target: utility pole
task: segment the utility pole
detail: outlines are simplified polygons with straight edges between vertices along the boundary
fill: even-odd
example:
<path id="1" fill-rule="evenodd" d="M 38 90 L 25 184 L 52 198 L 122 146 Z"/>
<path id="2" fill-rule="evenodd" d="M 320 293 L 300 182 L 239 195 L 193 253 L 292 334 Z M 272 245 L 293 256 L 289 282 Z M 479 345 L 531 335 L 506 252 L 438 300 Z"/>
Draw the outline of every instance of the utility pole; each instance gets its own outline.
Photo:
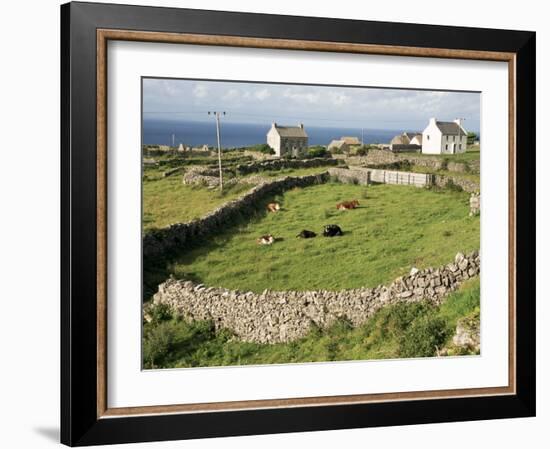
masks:
<path id="1" fill-rule="evenodd" d="M 214 111 L 212 112 L 208 111 L 208 115 L 214 115 L 216 120 L 217 141 L 218 149 L 218 155 L 219 175 L 219 179 L 220 191 L 223 191 L 223 179 L 222 170 L 221 153 L 220 130 L 220 114 L 225 116 L 226 112 L 220 112 Z"/>
<path id="2" fill-rule="evenodd" d="M 458 127 L 458 142 L 459 148 L 460 150 L 461 140 L 461 127 L 462 121 L 464 121 L 467 119 L 463 118 L 457 118 L 456 120 Z M 456 151 L 455 152 L 456 154 Z"/>

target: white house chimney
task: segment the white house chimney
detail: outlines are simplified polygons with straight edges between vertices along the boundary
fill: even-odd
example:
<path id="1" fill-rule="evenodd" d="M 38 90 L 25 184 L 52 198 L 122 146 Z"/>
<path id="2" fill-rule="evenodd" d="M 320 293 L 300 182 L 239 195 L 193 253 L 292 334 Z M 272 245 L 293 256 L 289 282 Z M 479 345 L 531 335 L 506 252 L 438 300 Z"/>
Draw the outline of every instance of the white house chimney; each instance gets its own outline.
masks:
<path id="1" fill-rule="evenodd" d="M 459 119 L 456 119 L 453 121 L 461 127 L 462 127 L 462 119 L 458 118 Z"/>
<path id="2" fill-rule="evenodd" d="M 300 123 L 300 128 L 303 129 L 304 127 L 303 123 Z"/>
<path id="3" fill-rule="evenodd" d="M 436 123 L 436 119 L 437 118 L 434 117 L 430 118 L 429 123 L 431 125 L 435 125 Z"/>
<path id="4" fill-rule="evenodd" d="M 272 128 L 276 128 L 277 127 L 277 123 L 276 122 L 272 122 Z"/>

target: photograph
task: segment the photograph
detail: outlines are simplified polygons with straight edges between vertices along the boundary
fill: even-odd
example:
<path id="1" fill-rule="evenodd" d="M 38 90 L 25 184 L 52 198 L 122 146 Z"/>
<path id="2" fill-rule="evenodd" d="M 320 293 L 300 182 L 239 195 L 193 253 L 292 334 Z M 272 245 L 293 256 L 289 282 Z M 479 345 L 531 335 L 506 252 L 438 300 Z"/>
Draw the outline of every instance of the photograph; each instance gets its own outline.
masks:
<path id="1" fill-rule="evenodd" d="M 141 158 L 142 278 L 142 370 L 158 369 L 471 356 L 480 356 L 480 153 L 480 92 L 261 82 L 234 80 L 141 77 L 141 148 L 135 152 Z"/>

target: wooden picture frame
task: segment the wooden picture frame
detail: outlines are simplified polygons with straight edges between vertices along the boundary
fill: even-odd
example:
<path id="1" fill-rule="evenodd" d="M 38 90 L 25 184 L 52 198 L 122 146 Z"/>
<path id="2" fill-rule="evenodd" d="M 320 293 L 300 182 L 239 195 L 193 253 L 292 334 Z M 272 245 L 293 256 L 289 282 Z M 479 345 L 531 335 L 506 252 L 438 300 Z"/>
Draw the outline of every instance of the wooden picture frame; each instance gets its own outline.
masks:
<path id="1" fill-rule="evenodd" d="M 70 446 L 305 431 L 452 421 L 535 416 L 535 33 L 530 32 L 360 21 L 86 3 L 76 2 L 61 6 L 61 87 L 62 142 L 61 179 L 62 222 L 61 235 L 61 441 Z M 509 67 L 509 150 L 509 311 L 509 385 L 505 387 L 287 399 L 111 409 L 107 407 L 106 310 L 107 247 L 106 240 L 107 187 L 106 182 L 107 123 L 106 48 L 109 40 L 134 41 L 389 55 L 505 61 Z"/>

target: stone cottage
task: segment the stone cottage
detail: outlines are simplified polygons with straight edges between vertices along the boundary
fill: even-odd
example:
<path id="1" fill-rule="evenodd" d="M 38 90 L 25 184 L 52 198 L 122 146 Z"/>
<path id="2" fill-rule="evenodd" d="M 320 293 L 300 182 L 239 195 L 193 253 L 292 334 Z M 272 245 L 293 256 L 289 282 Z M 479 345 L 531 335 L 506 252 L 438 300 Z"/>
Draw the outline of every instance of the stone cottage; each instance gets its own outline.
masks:
<path id="1" fill-rule="evenodd" d="M 390 149 L 392 152 L 420 150 L 422 145 L 422 133 L 403 132 L 402 134 L 397 135 L 391 140 L 390 145 Z"/>
<path id="2" fill-rule="evenodd" d="M 431 118 L 428 125 L 422 133 L 422 153 L 427 154 L 454 154 L 466 152 L 467 140 L 467 132 L 463 127 L 460 119 L 449 122 L 437 121 L 436 118 Z"/>
<path id="3" fill-rule="evenodd" d="M 267 134 L 267 144 L 274 150 L 276 157 L 281 157 L 287 155 L 298 157 L 303 156 L 308 148 L 308 137 L 303 124 L 296 126 L 281 126 L 273 122 L 271 127 Z"/>

